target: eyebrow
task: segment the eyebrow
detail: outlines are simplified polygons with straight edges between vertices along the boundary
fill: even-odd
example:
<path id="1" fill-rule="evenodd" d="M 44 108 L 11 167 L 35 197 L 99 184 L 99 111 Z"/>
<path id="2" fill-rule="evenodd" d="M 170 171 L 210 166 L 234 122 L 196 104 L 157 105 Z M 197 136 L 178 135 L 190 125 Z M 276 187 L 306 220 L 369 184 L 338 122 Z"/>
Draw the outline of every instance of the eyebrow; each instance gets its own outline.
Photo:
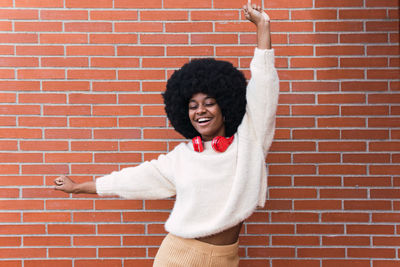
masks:
<path id="1" fill-rule="evenodd" d="M 206 96 L 203 100 L 211 99 L 215 99 L 215 98 L 210 96 Z M 191 102 L 197 102 L 192 98 L 188 101 Z"/>

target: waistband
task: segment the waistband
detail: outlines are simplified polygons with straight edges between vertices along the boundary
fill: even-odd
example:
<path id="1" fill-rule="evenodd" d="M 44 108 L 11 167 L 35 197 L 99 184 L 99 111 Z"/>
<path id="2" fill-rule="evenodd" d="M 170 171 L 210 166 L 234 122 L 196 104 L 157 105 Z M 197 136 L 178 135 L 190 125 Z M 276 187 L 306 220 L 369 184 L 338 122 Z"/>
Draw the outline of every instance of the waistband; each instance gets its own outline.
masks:
<path id="1" fill-rule="evenodd" d="M 228 245 L 215 245 L 207 243 L 194 239 L 189 239 L 176 236 L 170 233 L 169 233 L 166 238 L 180 246 L 186 246 L 201 252 L 208 254 L 212 256 L 217 256 L 238 255 L 239 241 L 235 243 Z"/>

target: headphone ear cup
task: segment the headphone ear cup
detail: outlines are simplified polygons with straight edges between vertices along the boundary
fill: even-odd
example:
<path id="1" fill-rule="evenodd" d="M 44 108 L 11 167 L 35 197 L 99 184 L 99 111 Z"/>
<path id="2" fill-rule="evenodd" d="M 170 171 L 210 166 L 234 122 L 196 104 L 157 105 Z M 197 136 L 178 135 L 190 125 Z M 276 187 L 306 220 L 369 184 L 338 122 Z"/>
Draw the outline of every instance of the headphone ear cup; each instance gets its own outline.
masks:
<path id="1" fill-rule="evenodd" d="M 193 147 L 196 152 L 203 152 L 204 149 L 203 146 L 202 140 L 200 136 L 196 136 L 198 137 L 194 137 L 192 140 Z"/>
<path id="2" fill-rule="evenodd" d="M 218 137 L 213 138 L 212 142 L 212 146 L 215 151 L 218 152 L 222 152 L 226 151 L 229 146 L 233 141 L 234 136 L 232 136 L 228 138 L 220 136 L 216 136 Z"/>

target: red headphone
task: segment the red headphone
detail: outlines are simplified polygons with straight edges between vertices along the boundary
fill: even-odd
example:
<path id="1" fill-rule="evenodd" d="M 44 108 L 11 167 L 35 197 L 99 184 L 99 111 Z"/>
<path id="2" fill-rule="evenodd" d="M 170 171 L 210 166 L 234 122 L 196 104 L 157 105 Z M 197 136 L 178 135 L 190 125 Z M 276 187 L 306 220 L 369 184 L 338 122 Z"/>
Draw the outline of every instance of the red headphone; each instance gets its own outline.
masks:
<path id="1" fill-rule="evenodd" d="M 234 137 L 234 136 L 229 137 L 217 136 L 218 137 L 214 137 L 212 141 L 212 148 L 217 152 L 222 152 L 226 151 L 226 150 L 233 141 Z M 192 141 L 195 152 L 203 152 L 204 149 L 201 137 L 199 136 L 192 138 Z"/>

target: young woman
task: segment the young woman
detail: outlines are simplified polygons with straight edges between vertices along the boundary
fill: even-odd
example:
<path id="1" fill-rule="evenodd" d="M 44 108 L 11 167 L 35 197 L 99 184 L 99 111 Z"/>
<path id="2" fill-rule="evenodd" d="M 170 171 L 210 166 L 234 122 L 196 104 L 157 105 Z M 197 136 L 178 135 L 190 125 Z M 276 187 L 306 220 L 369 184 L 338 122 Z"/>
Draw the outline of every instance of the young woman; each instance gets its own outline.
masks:
<path id="1" fill-rule="evenodd" d="M 158 159 L 143 163 L 136 167 L 127 168 L 97 179 L 95 182 L 75 183 L 68 177 L 62 176 L 55 179 L 55 189 L 70 193 L 96 193 L 102 196 L 115 195 L 132 199 L 159 199 L 176 196 L 175 205 L 165 225 L 168 234 L 162 243 L 154 261 L 155 267 L 192 267 L 199 266 L 234 267 L 239 265 L 238 246 L 238 238 L 243 221 L 251 215 L 257 207 L 264 205 L 267 192 L 265 158 L 273 138 L 279 90 L 279 81 L 274 64 L 274 52 L 271 48 L 269 19 L 259 6 L 253 5 L 249 2 L 243 8 L 245 17 L 257 26 L 257 45 L 250 67 L 252 76 L 248 86 L 242 73 L 228 62 L 211 59 L 199 59 L 191 61 L 175 72 L 167 82 L 167 89 L 163 95 L 167 116 L 176 130 L 192 142 L 182 143 L 165 155 L 161 155 Z"/>

